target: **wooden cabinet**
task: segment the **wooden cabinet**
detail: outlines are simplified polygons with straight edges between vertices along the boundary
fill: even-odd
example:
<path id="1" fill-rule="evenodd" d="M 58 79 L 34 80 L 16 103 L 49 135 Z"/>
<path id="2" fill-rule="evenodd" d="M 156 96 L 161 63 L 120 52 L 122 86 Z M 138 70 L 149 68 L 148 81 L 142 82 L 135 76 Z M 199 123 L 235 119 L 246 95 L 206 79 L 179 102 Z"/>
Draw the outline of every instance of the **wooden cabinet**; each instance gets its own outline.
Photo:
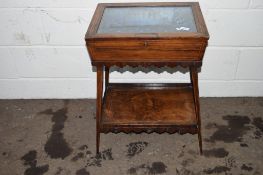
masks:
<path id="1" fill-rule="evenodd" d="M 202 61 L 209 37 L 203 17 L 198 2 L 174 2 L 172 3 L 103 3 L 98 5 L 86 34 L 85 38 L 92 65 L 97 67 L 97 112 L 96 116 L 97 126 L 97 152 L 99 152 L 100 133 L 115 132 L 152 132 L 187 133 L 198 134 L 199 140 L 200 152 L 202 152 L 201 125 L 199 106 L 198 83 L 198 74 L 197 69 L 202 65 Z M 190 76 L 191 82 L 187 83 L 162 83 L 158 84 L 148 83 L 135 84 L 123 83 L 109 83 L 109 71 L 110 67 L 115 65 L 121 67 L 128 65 L 131 66 L 168 66 L 172 67 L 179 66 L 188 67 L 190 71 Z M 103 81 L 105 81 L 105 91 L 103 96 L 103 94 Z"/>

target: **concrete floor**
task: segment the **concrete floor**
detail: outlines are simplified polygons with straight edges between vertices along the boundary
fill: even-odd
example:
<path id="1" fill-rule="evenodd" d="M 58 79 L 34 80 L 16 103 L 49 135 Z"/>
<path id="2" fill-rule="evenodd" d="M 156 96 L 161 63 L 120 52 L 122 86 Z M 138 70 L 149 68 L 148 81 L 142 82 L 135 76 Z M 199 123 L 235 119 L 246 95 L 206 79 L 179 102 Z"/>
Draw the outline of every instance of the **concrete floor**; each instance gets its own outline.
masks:
<path id="1" fill-rule="evenodd" d="M 105 174 L 109 175 L 126 174 L 130 175 L 141 174 L 175 174 L 179 175 L 204 174 L 252 174 L 256 175 L 263 174 L 263 98 L 201 98 L 202 131 L 203 135 L 204 155 L 199 155 L 197 135 L 161 134 L 126 134 L 122 133 L 116 134 L 101 134 L 101 152 L 99 156 L 95 156 L 95 100 L 0 100 L 0 175 L 43 175 L 82 175 Z"/>

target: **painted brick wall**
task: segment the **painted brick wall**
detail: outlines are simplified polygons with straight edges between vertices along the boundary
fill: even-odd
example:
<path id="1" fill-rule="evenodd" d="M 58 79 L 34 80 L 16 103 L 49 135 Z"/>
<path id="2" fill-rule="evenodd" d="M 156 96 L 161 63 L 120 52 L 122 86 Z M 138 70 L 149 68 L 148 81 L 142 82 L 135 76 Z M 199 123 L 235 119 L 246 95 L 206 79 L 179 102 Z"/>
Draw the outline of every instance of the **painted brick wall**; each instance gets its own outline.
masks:
<path id="1" fill-rule="evenodd" d="M 90 64 L 90 61 L 84 43 L 84 35 L 96 6 L 100 2 L 128 2 L 124 0 L 103 0 L 92 1 L 86 0 L 0 0 L 0 94 L 0 98 L 94 98 L 96 91 L 95 73 Z M 208 28 L 211 38 L 205 55 L 204 62 L 200 76 L 200 92 L 201 96 L 263 96 L 263 0 L 199 0 Z M 128 72 L 121 74 L 115 71 L 111 75 L 111 81 L 130 82 L 173 82 L 178 81 L 183 82 L 189 80 L 188 73 L 182 72 L 169 73 L 169 68 L 167 72 L 160 73 L 146 71 L 147 73 L 140 71 L 135 74 Z M 135 0 L 129 0 L 129 2 L 135 2 Z"/>

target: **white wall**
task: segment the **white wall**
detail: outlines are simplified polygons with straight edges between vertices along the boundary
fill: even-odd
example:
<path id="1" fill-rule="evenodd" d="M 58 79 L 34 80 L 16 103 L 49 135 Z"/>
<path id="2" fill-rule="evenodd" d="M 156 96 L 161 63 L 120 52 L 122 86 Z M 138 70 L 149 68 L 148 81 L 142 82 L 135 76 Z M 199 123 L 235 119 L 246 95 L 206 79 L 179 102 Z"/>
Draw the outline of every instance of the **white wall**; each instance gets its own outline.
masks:
<path id="1" fill-rule="evenodd" d="M 113 0 L 109 1 L 105 0 L 36 0 L 0 0 L 0 98 L 94 98 L 96 90 L 96 74 L 92 70 L 90 63 L 89 57 L 84 44 L 84 36 L 93 13 L 98 2 L 125 2 L 125 0 Z M 201 96 L 263 96 L 263 0 L 199 0 L 207 24 L 210 35 L 209 46 L 206 52 L 202 69 L 200 76 L 200 92 Z M 165 82 L 184 81 L 188 80 L 188 73 L 176 73 L 170 74 L 166 72 L 160 74 L 153 72 L 146 73 L 139 72 L 133 75 L 130 71 L 122 74 L 113 71 L 112 76 L 113 81 Z M 136 0 L 128 0 L 131 2 Z"/>

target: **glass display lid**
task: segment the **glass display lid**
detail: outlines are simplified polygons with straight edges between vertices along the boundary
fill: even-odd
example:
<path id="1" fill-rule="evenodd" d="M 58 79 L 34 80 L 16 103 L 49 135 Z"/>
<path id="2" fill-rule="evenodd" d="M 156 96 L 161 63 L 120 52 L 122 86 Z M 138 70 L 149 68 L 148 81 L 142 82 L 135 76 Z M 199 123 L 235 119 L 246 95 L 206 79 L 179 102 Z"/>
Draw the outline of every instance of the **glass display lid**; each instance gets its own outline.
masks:
<path id="1" fill-rule="evenodd" d="M 109 33 L 159 33 L 182 32 L 196 32 L 197 30 L 191 6 L 183 6 L 181 7 L 117 7 L 108 7 L 104 9 L 103 15 L 98 28 L 97 32 L 98 34 Z"/>
<path id="2" fill-rule="evenodd" d="M 90 41 L 93 40 L 105 38 L 145 38 L 202 38 L 206 40 L 210 37 L 209 36 L 202 14 L 200 7 L 198 2 L 156 2 L 152 3 L 99 3 L 95 11 L 85 38 Z"/>

